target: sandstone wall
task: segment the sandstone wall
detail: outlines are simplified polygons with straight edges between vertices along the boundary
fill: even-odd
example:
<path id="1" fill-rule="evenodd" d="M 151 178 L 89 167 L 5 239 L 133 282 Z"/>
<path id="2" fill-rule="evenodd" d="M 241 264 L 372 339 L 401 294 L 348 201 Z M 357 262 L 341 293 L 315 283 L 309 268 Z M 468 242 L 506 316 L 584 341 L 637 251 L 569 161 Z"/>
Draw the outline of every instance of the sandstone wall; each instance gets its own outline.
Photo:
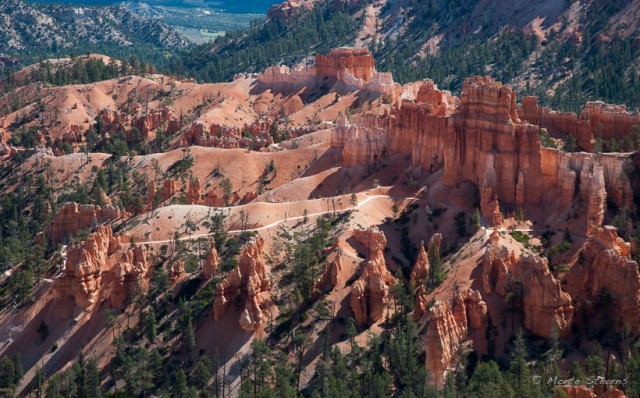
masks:
<path id="1" fill-rule="evenodd" d="M 524 327 L 531 332 L 541 337 L 550 338 L 556 332 L 561 336 L 567 334 L 570 330 L 573 322 L 574 312 L 570 295 L 562 289 L 560 282 L 551 273 L 546 259 L 533 255 L 523 255 L 518 257 L 503 245 L 499 243 L 499 239 L 493 239 L 484 255 L 482 263 L 482 276 L 483 292 L 488 295 L 494 292 L 500 296 L 505 297 L 510 292 L 514 292 L 521 301 L 524 317 Z"/>
<path id="2" fill-rule="evenodd" d="M 606 140 L 616 139 L 620 140 L 632 134 L 634 127 L 640 125 L 640 112 L 628 112 L 625 106 L 612 105 L 601 102 L 588 102 L 579 116 L 571 112 L 558 112 L 539 105 L 536 97 L 524 97 L 523 102 L 518 111 L 519 115 L 525 120 L 548 130 L 551 135 L 558 138 L 565 138 L 568 133 L 575 137 L 578 144 L 583 150 L 591 152 L 595 149 L 595 140 L 599 136 Z"/>
<path id="3" fill-rule="evenodd" d="M 470 330 L 484 328 L 488 314 L 487 309 L 487 304 L 483 301 L 479 292 L 470 289 L 457 295 L 453 303 L 446 301 L 437 301 L 429 310 L 429 323 L 424 339 L 426 354 L 426 365 L 430 371 L 435 383 L 440 389 L 443 385 L 445 377 L 448 369 L 453 363 L 458 351 L 458 348 L 467 337 Z"/>
<path id="4" fill-rule="evenodd" d="M 630 249 L 627 243 L 618 237 L 616 229 L 610 226 L 605 226 L 596 230 L 593 236 L 586 244 L 583 251 L 583 261 L 579 261 L 572 267 L 567 276 L 568 284 L 571 295 L 576 301 L 597 300 L 604 292 L 612 298 L 612 307 L 606 309 L 614 322 L 612 326 L 619 330 L 629 326 L 634 333 L 640 328 L 640 273 L 637 263 L 630 258 Z"/>
<path id="5" fill-rule="evenodd" d="M 325 76 L 337 78 L 339 80 L 344 80 L 345 74 L 348 73 L 355 78 L 367 82 L 372 78 L 375 72 L 374 58 L 367 48 L 359 49 L 341 48 L 332 50 L 329 55 L 324 55 L 320 54 L 316 55 L 316 63 L 317 75 L 323 77 Z"/>
<path id="6" fill-rule="evenodd" d="M 216 320 L 224 316 L 230 303 L 239 295 L 244 299 L 244 306 L 238 322 L 244 330 L 257 330 L 266 320 L 261 307 L 268 299 L 268 295 L 271 288 L 271 284 L 269 268 L 263 257 L 263 239 L 259 237 L 250 240 L 241 253 L 238 266 L 227 274 L 221 283 L 218 283 L 213 304 L 213 315 Z"/>
<path id="7" fill-rule="evenodd" d="M 633 208 L 633 191 L 627 176 L 633 169 L 633 163 L 628 155 L 605 154 L 598 157 L 588 153 L 567 153 L 542 146 L 538 126 L 522 121 L 516 111 L 516 95 L 510 87 L 499 83 L 488 77 L 475 77 L 466 80 L 460 100 L 438 89 L 429 81 L 422 82 L 415 94 L 416 101 L 404 100 L 393 107 L 389 114 L 364 117 L 354 125 L 338 125 L 332 137 L 332 146 L 343 148 L 343 165 L 349 167 L 369 164 L 378 159 L 400 153 L 411 154 L 413 164 L 429 172 L 443 170 L 443 184 L 453 187 L 464 181 L 473 182 L 481 192 L 483 216 L 493 224 L 499 224 L 498 200 L 520 207 L 530 205 L 568 209 L 579 200 L 587 217 L 583 223 L 572 227 L 575 233 L 588 235 L 593 228 L 601 225 L 607 197 L 620 207 Z M 530 119 L 536 112 L 529 112 L 533 101 L 526 99 L 523 114 Z M 601 115 L 589 107 L 591 115 Z M 383 153 L 380 148 L 389 149 Z"/>
<path id="8" fill-rule="evenodd" d="M 54 290 L 58 297 L 72 296 L 76 304 L 81 307 L 89 307 L 96 303 L 107 300 L 114 306 L 119 306 L 129 299 L 137 284 L 144 285 L 144 277 L 149 270 L 145 246 L 137 246 L 126 249 L 122 247 L 119 235 L 113 233 L 109 225 L 99 227 L 84 241 L 68 249 L 64 274 L 55 281 Z"/>
<path id="9" fill-rule="evenodd" d="M 102 207 L 93 205 L 83 205 L 75 203 L 65 203 L 54 216 L 51 222 L 44 229 L 45 234 L 52 242 L 59 243 L 63 242 L 77 231 L 110 221 L 114 221 L 129 216 L 126 212 L 112 206 L 106 206 Z"/>
<path id="10" fill-rule="evenodd" d="M 353 312 L 357 324 L 362 325 L 374 323 L 382 319 L 389 297 L 389 292 L 388 287 L 395 284 L 395 279 L 391 274 L 387 268 L 384 256 L 384 250 L 387 242 L 383 232 L 376 227 L 373 227 L 367 230 L 356 230 L 353 235 L 355 239 L 367 248 L 368 254 L 368 258 L 365 263 L 363 271 L 359 279 L 353 284 L 351 289 L 350 306 Z"/>
<path id="11" fill-rule="evenodd" d="M 331 146 L 343 149 L 342 153 L 343 159 L 342 165 L 346 167 L 354 167 L 369 164 L 386 157 L 389 150 L 389 137 L 386 131 L 386 124 L 383 119 L 368 115 L 370 116 L 363 116 L 363 120 L 356 124 L 350 124 L 346 118 L 339 119 L 336 127 L 331 139 Z"/>
<path id="12" fill-rule="evenodd" d="M 373 55 L 365 48 L 342 48 L 333 50 L 328 54 L 317 54 L 314 66 L 301 65 L 291 68 L 284 66 L 268 67 L 264 72 L 258 75 L 257 81 L 262 89 L 269 89 L 275 92 L 286 94 L 302 93 L 306 90 L 325 89 L 331 88 L 334 92 L 343 93 L 361 91 L 375 97 L 381 97 L 389 102 L 395 101 L 402 93 L 403 87 L 393 81 L 392 73 L 378 73 L 375 69 Z"/>

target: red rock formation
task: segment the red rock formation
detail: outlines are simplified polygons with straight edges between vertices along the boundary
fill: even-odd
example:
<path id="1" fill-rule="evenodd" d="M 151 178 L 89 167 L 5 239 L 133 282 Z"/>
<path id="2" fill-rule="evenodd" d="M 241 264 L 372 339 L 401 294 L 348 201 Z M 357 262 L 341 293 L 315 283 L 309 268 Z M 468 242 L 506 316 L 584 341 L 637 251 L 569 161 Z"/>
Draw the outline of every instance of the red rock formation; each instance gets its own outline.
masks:
<path id="1" fill-rule="evenodd" d="M 601 393 L 598 398 L 626 398 L 626 395 L 622 391 L 615 388 L 613 388 L 613 389 L 605 391 L 602 395 Z"/>
<path id="2" fill-rule="evenodd" d="M 635 209 L 635 205 L 633 199 L 633 191 L 629 177 L 633 172 L 635 165 L 631 155 L 615 154 L 608 153 L 600 155 L 599 160 L 603 168 L 607 198 L 620 208 L 625 208 L 631 210 Z"/>
<path id="3" fill-rule="evenodd" d="M 172 179 L 166 179 L 168 180 L 164 180 L 163 185 L 160 191 L 160 202 L 164 202 L 170 198 L 175 194 L 176 190 L 176 180 Z"/>
<path id="4" fill-rule="evenodd" d="M 210 191 L 206 193 L 204 198 L 201 204 L 206 206 L 215 207 L 221 207 L 225 206 L 225 202 L 224 198 L 220 197 L 219 197 L 212 191 Z"/>
<path id="5" fill-rule="evenodd" d="M 368 259 L 365 263 L 363 272 L 359 279 L 352 286 L 351 291 L 350 306 L 353 312 L 357 324 L 362 325 L 376 322 L 382 318 L 388 299 L 388 286 L 395 284 L 395 280 L 387 268 L 384 256 L 384 249 L 386 245 L 386 239 L 383 233 L 377 227 L 373 227 L 367 230 L 356 230 L 353 234 L 354 238 L 368 249 Z"/>
<path id="6" fill-rule="evenodd" d="M 172 116 L 174 110 L 166 106 L 158 108 L 150 109 L 145 112 L 141 112 L 143 107 L 140 107 L 140 112 L 138 115 L 134 115 L 131 120 L 131 125 L 137 128 L 145 141 L 156 139 L 156 132 L 163 124 L 167 126 L 171 123 L 171 127 L 167 129 L 167 133 L 173 133 L 177 123 L 179 123 L 176 118 Z M 129 133 L 127 137 L 130 140 L 136 138 Z"/>
<path id="7" fill-rule="evenodd" d="M 167 133 L 172 134 L 178 131 L 182 126 L 181 120 L 177 117 L 175 109 L 164 105 L 156 108 L 143 107 L 141 104 L 137 104 L 131 113 L 127 113 L 119 111 L 114 111 L 108 108 L 101 111 L 100 116 L 103 124 L 102 133 L 111 134 L 118 132 L 124 133 L 127 141 L 133 141 L 141 138 L 147 142 L 155 139 L 157 131 L 162 127 Z"/>
<path id="8" fill-rule="evenodd" d="M 175 146 L 180 147 L 185 147 L 194 145 L 206 147 L 214 147 L 230 149 L 237 148 L 248 148 L 259 149 L 265 147 L 274 143 L 273 138 L 270 133 L 271 126 L 274 121 L 270 118 L 257 120 L 250 124 L 246 124 L 242 127 L 213 124 L 208 127 L 201 121 L 194 122 L 190 127 L 183 132 Z M 290 113 L 300 110 L 297 108 Z"/>
<path id="9" fill-rule="evenodd" d="M 595 148 L 596 137 L 601 137 L 606 140 L 616 139 L 620 141 L 633 134 L 633 127 L 640 124 L 640 112 L 628 112 L 625 106 L 606 104 L 602 102 L 588 102 L 579 116 L 570 112 L 558 112 L 538 105 L 536 97 L 523 97 L 523 103 L 517 113 L 531 123 L 547 129 L 552 136 L 565 139 L 568 134 L 574 135 L 580 148 L 586 151 L 593 152 Z"/>
<path id="10" fill-rule="evenodd" d="M 333 288 L 338 285 L 343 267 L 341 257 L 338 255 L 335 260 L 330 262 L 325 265 L 323 272 L 319 279 L 315 283 L 314 290 L 325 291 Z"/>
<path id="11" fill-rule="evenodd" d="M 594 394 L 592 390 L 584 386 L 561 386 L 562 390 L 571 398 L 597 398 L 596 394 Z"/>
<path id="12" fill-rule="evenodd" d="M 508 282 L 515 283 L 520 292 L 524 314 L 524 324 L 525 328 L 535 334 L 547 338 L 551 338 L 556 330 L 559 335 L 564 335 L 570 331 L 574 314 L 570 295 L 562 290 L 560 283 L 551 273 L 546 259 L 533 255 L 524 254 L 518 259 L 503 246 L 494 241 L 487 249 L 483 258 L 483 290 L 486 295 L 494 291 L 499 295 L 505 297 L 509 291 L 515 289 Z"/>
<path id="13" fill-rule="evenodd" d="M 287 22 L 291 20 L 291 18 L 297 15 L 301 12 L 305 10 L 309 10 L 313 8 L 314 4 L 317 0 L 289 0 L 282 3 L 276 4 L 270 7 L 267 13 L 267 18 L 269 19 Z"/>
<path id="14" fill-rule="evenodd" d="M 427 79 L 422 81 L 416 96 L 416 102 L 425 105 L 429 111 L 428 113 L 435 116 L 446 116 L 454 113 L 456 107 L 459 103 L 458 98 L 454 96 L 448 91 L 440 91 L 432 80 Z"/>
<path id="15" fill-rule="evenodd" d="M 513 252 L 509 252 L 506 247 L 498 244 L 500 238 L 498 233 L 494 232 L 491 236 L 491 244 L 487 249 L 483 257 L 483 274 L 482 276 L 483 292 L 488 295 L 494 291 L 501 296 L 506 296 L 507 292 L 507 281 L 510 270 L 517 261 Z"/>
<path id="16" fill-rule="evenodd" d="M 489 78 L 474 77 L 466 80 L 463 87 L 459 114 L 455 114 L 454 129 L 454 138 L 444 151 L 445 163 L 443 181 L 446 185 L 453 186 L 465 180 L 472 181 L 482 190 L 490 188 L 493 193 L 508 203 L 516 203 L 516 187 L 521 172 L 525 181 L 523 199 L 529 203 L 542 203 L 542 192 L 540 188 L 543 183 L 540 173 L 540 139 L 537 128 L 531 125 L 522 124 L 518 118 L 515 109 L 515 95 L 509 86 L 502 85 Z M 484 214 L 489 211 L 482 209 Z"/>
<path id="17" fill-rule="evenodd" d="M 65 203 L 57 212 L 50 223 L 44 229 L 45 235 L 53 242 L 58 243 L 62 242 L 67 238 L 79 230 L 107 222 L 112 222 L 119 219 L 128 217 L 129 214 L 115 207 L 107 206 L 103 207 L 91 205 L 80 205 L 76 203 Z"/>
<path id="18" fill-rule="evenodd" d="M 425 349 L 427 354 L 426 364 L 433 376 L 436 386 L 442 387 L 447 370 L 453 362 L 459 345 L 467 338 L 470 329 L 484 329 L 487 316 L 487 305 L 482 299 L 479 292 L 470 289 L 457 296 L 452 306 L 448 301 L 437 301 L 429 310 L 429 321 L 427 331 L 424 338 Z"/>
<path id="19" fill-rule="evenodd" d="M 410 276 L 410 281 L 416 286 L 421 285 L 422 283 L 428 276 L 430 266 L 428 256 L 424 246 L 424 241 L 420 241 L 420 247 L 419 252 L 414 266 Z"/>
<path id="20" fill-rule="evenodd" d="M 420 285 L 416 291 L 416 295 L 414 307 L 412 314 L 413 319 L 417 321 L 421 319 L 426 313 L 428 304 L 427 293 L 426 289 L 424 285 Z"/>
<path id="21" fill-rule="evenodd" d="M 184 276 L 185 272 L 185 265 L 183 261 L 181 260 L 177 260 L 172 263 L 172 264 L 169 271 L 169 276 L 172 284 L 175 285 L 179 283 Z"/>
<path id="22" fill-rule="evenodd" d="M 492 193 L 494 191 L 489 187 L 485 187 L 481 192 L 481 207 L 483 214 L 482 214 L 488 226 L 498 226 L 502 224 L 503 220 L 503 216 L 500 210 L 499 206 L 499 202 L 497 196 Z"/>
<path id="23" fill-rule="evenodd" d="M 425 249 L 423 240 L 421 241 L 418 256 L 410 277 L 410 279 L 414 284 L 416 286 L 422 284 L 428 275 L 430 266 L 429 262 L 428 253 Z M 435 233 L 431 238 L 428 247 L 429 251 L 436 248 L 439 250 L 442 240 L 442 235 L 439 233 Z"/>
<path id="24" fill-rule="evenodd" d="M 373 57 L 367 48 L 341 48 L 332 50 L 328 55 L 317 54 L 315 66 L 298 66 L 292 69 L 281 66 L 268 68 L 256 78 L 263 89 L 288 95 L 301 93 L 305 88 L 314 89 L 328 85 L 332 85 L 332 90 L 339 93 L 347 93 L 362 90 L 373 96 L 379 97 L 388 102 L 395 101 L 402 92 L 402 87 L 393 81 L 393 76 L 389 73 L 378 73 L 375 69 Z"/>
<path id="25" fill-rule="evenodd" d="M 621 390 L 615 389 L 608 390 L 601 394 L 597 395 L 594 393 L 593 389 L 583 386 L 561 386 L 562 390 L 571 398 L 625 398 L 626 396 Z"/>
<path id="26" fill-rule="evenodd" d="M 587 300 L 595 300 L 603 293 L 607 293 L 612 299 L 612 307 L 607 309 L 615 322 L 614 327 L 620 330 L 627 325 L 637 332 L 640 326 L 640 273 L 638 269 L 638 264 L 630 259 L 630 248 L 624 240 L 618 237 L 616 229 L 610 225 L 596 230 L 592 238 L 588 241 L 583 250 L 584 261 L 578 261 L 567 274 L 568 288 L 574 300 L 579 302 Z"/>
<path id="27" fill-rule="evenodd" d="M 186 195 L 186 199 L 188 204 L 198 204 L 201 200 L 201 193 L 200 180 L 196 177 L 190 180 L 188 188 Z"/>
<path id="28" fill-rule="evenodd" d="M 111 226 L 98 226 L 95 232 L 91 233 L 86 241 L 72 247 L 68 250 L 64 275 L 56 280 L 55 291 L 59 297 L 72 296 L 77 306 L 88 307 L 104 299 L 109 299 L 112 306 L 119 306 L 128 299 L 136 286 L 143 282 L 145 276 L 149 269 L 147 261 L 146 246 L 136 246 L 124 251 L 121 246 L 119 235 L 112 232 Z"/>
<path id="29" fill-rule="evenodd" d="M 327 55 L 316 54 L 316 68 L 318 76 L 325 76 L 337 78 L 339 80 L 345 80 L 344 73 L 349 73 L 351 76 L 366 82 L 372 78 L 375 72 L 374 59 L 372 54 L 365 48 L 359 49 L 341 48 L 333 50 Z"/>
<path id="30" fill-rule="evenodd" d="M 362 116 L 369 121 L 369 123 L 362 121 L 356 125 L 350 124 L 346 117 L 339 119 L 337 125 L 331 138 L 331 146 L 342 148 L 342 156 L 343 160 L 342 165 L 345 167 L 354 167 L 369 164 L 381 159 L 385 158 L 389 147 L 388 136 L 385 131 L 385 125 L 375 125 L 381 119 L 371 116 Z"/>
<path id="31" fill-rule="evenodd" d="M 343 149 L 343 166 L 363 165 L 394 154 L 411 154 L 413 166 L 419 166 L 430 173 L 443 169 L 442 181 L 446 186 L 454 187 L 463 182 L 470 181 L 478 187 L 481 195 L 481 209 L 485 218 L 497 224 L 500 220 L 496 198 L 506 203 L 520 207 L 527 205 L 552 206 L 569 209 L 577 201 L 586 218 L 571 224 L 572 231 L 581 234 L 588 234 L 591 229 L 601 224 L 606 198 L 605 187 L 612 187 L 614 201 L 625 207 L 630 206 L 632 194 L 629 182 L 618 179 L 631 164 L 622 167 L 623 159 L 600 160 L 587 153 L 567 153 L 542 147 L 538 127 L 521 121 L 516 111 L 516 96 L 512 89 L 487 77 L 476 77 L 465 80 L 461 99 L 455 113 L 450 105 L 444 108 L 440 102 L 447 97 L 447 104 L 459 102 L 428 84 L 419 89 L 416 98 L 422 102 L 404 101 L 387 115 L 363 118 L 355 125 L 338 125 L 332 139 L 332 146 Z"/>
<path id="32" fill-rule="evenodd" d="M 136 290 L 140 291 L 139 288 L 143 288 L 146 281 L 144 277 L 148 271 L 150 266 L 147 261 L 147 251 L 146 246 L 136 246 L 122 253 L 121 258 L 115 268 L 115 277 L 113 290 L 109 297 L 112 305 L 118 307 L 125 303 L 128 298 L 133 296 Z"/>
<path id="33" fill-rule="evenodd" d="M 299 92 L 306 87 L 315 87 L 317 83 L 316 69 L 315 66 L 299 65 L 293 68 L 285 66 L 276 66 L 268 68 L 257 76 L 257 81 L 266 87 L 270 88 L 274 92 L 291 94 Z M 267 108 L 262 111 L 267 111 Z"/>
<path id="34" fill-rule="evenodd" d="M 246 192 L 239 201 L 237 201 L 238 205 L 239 203 L 240 205 L 249 203 L 253 201 L 257 198 L 257 193 L 253 191 L 248 191 L 250 192 Z"/>
<path id="35" fill-rule="evenodd" d="M 546 259 L 533 255 L 522 255 L 514 273 L 516 279 L 520 281 L 522 286 L 522 301 L 524 312 L 524 327 L 536 335 L 548 338 L 553 337 L 556 332 L 563 336 L 570 332 L 574 314 L 570 296 L 562 290 L 560 283 L 551 273 Z"/>
<path id="36" fill-rule="evenodd" d="M 215 242 L 212 238 L 210 241 L 210 246 L 207 253 L 203 267 L 203 276 L 205 280 L 209 279 L 213 276 L 219 265 L 220 261 L 216 248 Z"/>
<path id="37" fill-rule="evenodd" d="M 262 238 L 252 238 L 242 252 L 238 267 L 228 273 L 221 283 L 217 284 L 213 307 L 214 319 L 220 319 L 226 312 L 229 303 L 239 294 L 245 297 L 244 308 L 239 320 L 240 326 L 246 330 L 256 330 L 265 321 L 261 305 L 267 301 L 271 285 L 268 267 L 263 257 L 262 250 L 264 242 Z"/>
<path id="38" fill-rule="evenodd" d="M 542 163 L 541 174 L 544 182 L 543 186 L 546 194 L 545 199 L 541 204 L 548 203 L 559 202 L 568 208 L 578 196 L 583 205 L 584 216 L 580 219 L 585 223 L 575 233 L 589 236 L 592 230 L 602 224 L 606 201 L 606 184 L 603 166 L 592 156 L 584 153 L 574 154 L 566 153 L 543 147 L 540 151 Z"/>

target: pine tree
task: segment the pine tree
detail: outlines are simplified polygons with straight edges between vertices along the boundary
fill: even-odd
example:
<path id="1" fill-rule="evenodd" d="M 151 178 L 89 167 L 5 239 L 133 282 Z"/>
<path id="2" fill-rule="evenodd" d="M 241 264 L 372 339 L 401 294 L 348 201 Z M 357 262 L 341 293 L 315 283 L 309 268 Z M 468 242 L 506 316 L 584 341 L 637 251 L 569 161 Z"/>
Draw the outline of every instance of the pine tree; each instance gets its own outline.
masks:
<path id="1" fill-rule="evenodd" d="M 212 367 L 211 362 L 208 356 L 202 356 L 198 361 L 193 372 L 191 377 L 193 385 L 198 388 L 203 396 L 205 396 L 205 391 L 211 378 L 212 374 Z"/>
<path id="2" fill-rule="evenodd" d="M 157 336 L 157 325 L 156 316 L 152 306 L 146 313 L 144 317 L 145 323 L 144 322 L 145 328 L 145 333 L 148 339 L 152 342 L 154 342 Z"/>
<path id="3" fill-rule="evenodd" d="M 34 387 L 33 392 L 35 396 L 35 398 L 42 398 L 44 395 L 44 388 L 46 380 L 46 376 L 45 375 L 44 370 L 42 367 L 38 367 L 34 378 Z"/>
<path id="4" fill-rule="evenodd" d="M 76 386 L 77 392 L 77 396 L 80 398 L 85 398 L 88 396 L 85 388 L 87 387 L 86 382 L 86 371 L 85 367 L 84 354 L 80 350 L 76 363 L 72 366 L 73 381 Z"/>
<path id="5" fill-rule="evenodd" d="M 175 375 L 175 381 L 173 391 L 174 389 L 174 398 L 188 398 L 188 392 L 189 388 L 188 387 L 187 378 L 185 372 L 180 368 Z"/>
<path id="6" fill-rule="evenodd" d="M 536 387 L 531 383 L 531 374 L 527 360 L 528 353 L 527 351 L 526 342 L 523 336 L 522 330 L 520 330 L 514 342 L 514 346 L 512 354 L 512 358 L 510 367 L 510 371 L 513 382 L 512 383 L 516 398 L 527 398 L 535 396 L 534 388 Z"/>
<path id="7" fill-rule="evenodd" d="M 3 356 L 0 360 L 0 391 L 2 391 L 9 396 L 12 396 L 15 386 L 15 367 L 13 362 L 8 356 Z"/>
<path id="8" fill-rule="evenodd" d="M 20 353 L 15 353 L 12 358 L 12 359 L 14 366 L 14 382 L 17 386 L 18 385 L 22 379 L 24 374 L 24 371 L 21 357 Z"/>
<path id="9" fill-rule="evenodd" d="M 196 340 L 194 331 L 193 326 L 191 322 L 189 322 L 187 327 L 182 336 L 182 349 L 185 354 L 185 357 L 189 357 L 191 353 L 195 350 L 196 346 Z"/>
<path id="10" fill-rule="evenodd" d="M 100 383 L 101 381 L 96 359 L 92 357 L 88 362 L 86 366 L 85 379 L 85 383 L 84 390 L 87 398 L 97 398 L 101 397 Z"/>

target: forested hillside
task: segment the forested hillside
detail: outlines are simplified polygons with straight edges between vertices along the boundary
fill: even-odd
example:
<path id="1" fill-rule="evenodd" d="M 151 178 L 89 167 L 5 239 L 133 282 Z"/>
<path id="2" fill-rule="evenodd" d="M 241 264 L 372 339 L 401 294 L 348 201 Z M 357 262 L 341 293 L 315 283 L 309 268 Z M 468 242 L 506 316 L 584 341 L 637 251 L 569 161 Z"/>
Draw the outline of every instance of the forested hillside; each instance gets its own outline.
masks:
<path id="1" fill-rule="evenodd" d="M 587 0 L 568 2 L 546 1 L 530 7 L 523 1 L 511 2 L 507 8 L 492 0 L 449 1 L 349 2 L 327 0 L 316 3 L 312 11 L 300 10 L 293 19 L 270 18 L 265 22 L 256 22 L 248 32 L 230 34 L 213 44 L 197 47 L 170 68 L 209 81 L 229 80 L 236 72 L 261 71 L 266 65 L 282 63 L 291 65 L 331 46 L 368 46 L 379 61 L 378 70 L 392 71 L 400 83 L 430 77 L 441 87 L 459 92 L 463 80 L 470 75 L 490 74 L 499 80 L 513 85 L 520 93 L 536 95 L 544 102 L 561 109 L 578 110 L 585 101 L 594 98 L 635 107 L 640 105 L 640 83 L 638 79 L 638 53 L 636 20 L 627 18 L 622 22 L 616 22 L 622 14 L 637 7 L 636 0 L 605 1 Z"/>
<path id="2" fill-rule="evenodd" d="M 178 51 L 185 48 L 190 44 L 172 28 L 159 20 L 140 17 L 120 6 L 106 7 L 75 7 L 58 4 L 43 4 L 33 5 L 20 0 L 1 0 L 0 5 L 0 34 L 1 52 L 18 58 L 22 65 L 58 56 L 80 55 L 86 52 L 103 52 L 115 57 L 127 57 L 136 54 L 141 58 L 162 64 L 164 58 L 171 56 L 162 50 Z"/>

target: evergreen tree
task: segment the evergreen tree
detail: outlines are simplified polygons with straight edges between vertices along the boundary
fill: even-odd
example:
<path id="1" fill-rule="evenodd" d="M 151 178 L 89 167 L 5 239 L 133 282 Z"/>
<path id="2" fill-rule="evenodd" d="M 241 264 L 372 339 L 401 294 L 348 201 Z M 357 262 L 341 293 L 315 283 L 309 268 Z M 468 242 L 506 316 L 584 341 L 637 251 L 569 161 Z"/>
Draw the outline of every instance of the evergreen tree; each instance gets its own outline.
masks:
<path id="1" fill-rule="evenodd" d="M 498 396 L 507 398 L 514 396 L 514 392 L 509 384 L 503 376 L 498 366 L 493 360 L 489 362 L 481 363 L 476 368 L 469 382 L 468 396 L 481 398 L 493 396 Z"/>
<path id="2" fill-rule="evenodd" d="M 182 369 L 179 369 L 175 375 L 175 381 L 173 386 L 174 396 L 176 398 L 189 398 L 189 385 L 188 387 L 187 377 L 185 373 Z"/>
<path id="3" fill-rule="evenodd" d="M 206 389 L 212 376 L 212 367 L 211 362 L 208 356 L 202 356 L 198 361 L 196 365 L 191 377 L 193 385 L 200 390 L 201 394 L 205 396 Z"/>
<path id="4" fill-rule="evenodd" d="M 15 367 L 13 362 L 8 356 L 3 356 L 0 360 L 0 391 L 4 393 L 7 396 L 12 396 L 15 386 Z"/>
<path id="5" fill-rule="evenodd" d="M 87 362 L 85 374 L 85 384 L 84 389 L 87 398 L 100 398 L 101 394 L 100 383 L 101 385 L 100 375 L 96 359 L 92 358 Z"/>
<path id="6" fill-rule="evenodd" d="M 427 281 L 427 286 L 430 288 L 434 288 L 438 286 L 444 279 L 444 264 L 441 258 L 439 245 L 435 242 L 431 242 L 428 249 L 428 255 L 430 267 L 428 276 Z"/>
<path id="7" fill-rule="evenodd" d="M 157 325 L 156 316 L 152 306 L 145 312 L 144 317 L 144 327 L 145 333 L 148 339 L 152 342 L 154 342 L 157 336 Z"/>
<path id="8" fill-rule="evenodd" d="M 191 353 L 195 350 L 196 346 L 196 340 L 194 331 L 193 326 L 191 322 L 189 322 L 187 327 L 182 336 L 182 349 L 186 357 L 189 357 Z"/>

